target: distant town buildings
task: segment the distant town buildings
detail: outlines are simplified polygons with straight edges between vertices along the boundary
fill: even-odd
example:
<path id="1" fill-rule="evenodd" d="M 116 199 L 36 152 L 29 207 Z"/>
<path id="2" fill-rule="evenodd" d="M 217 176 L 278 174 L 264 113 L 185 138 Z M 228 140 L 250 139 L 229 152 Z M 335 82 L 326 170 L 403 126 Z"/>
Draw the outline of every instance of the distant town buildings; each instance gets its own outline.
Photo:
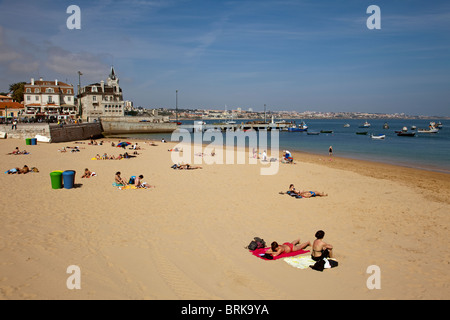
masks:
<path id="1" fill-rule="evenodd" d="M 97 119 L 100 117 L 120 117 L 125 115 L 125 103 L 123 99 L 123 95 L 122 90 L 119 85 L 119 79 L 115 72 L 114 67 L 111 67 L 111 71 L 105 84 L 103 80 L 99 83 L 95 83 L 81 88 L 80 97 L 82 119 L 85 121 L 89 121 L 93 119 Z"/>
<path id="2" fill-rule="evenodd" d="M 57 80 L 51 81 L 44 81 L 41 77 L 38 81 L 31 77 L 31 82 L 24 85 L 24 110 L 23 117 L 29 117 L 37 119 L 47 119 L 52 117 L 56 118 L 73 119 L 77 117 L 77 111 L 75 102 L 73 86 Z"/>

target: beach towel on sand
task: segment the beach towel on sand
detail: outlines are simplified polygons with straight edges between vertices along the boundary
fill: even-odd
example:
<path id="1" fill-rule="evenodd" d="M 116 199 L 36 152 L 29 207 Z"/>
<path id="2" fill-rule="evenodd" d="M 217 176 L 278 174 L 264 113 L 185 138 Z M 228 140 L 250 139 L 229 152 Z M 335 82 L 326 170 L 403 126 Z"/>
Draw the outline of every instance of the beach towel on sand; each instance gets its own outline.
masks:
<path id="1" fill-rule="evenodd" d="M 307 256 L 293 257 L 289 257 L 284 259 L 285 262 L 294 267 L 301 269 L 306 269 L 312 266 L 317 262 L 313 260 L 310 255 L 305 255 Z"/>
<path id="2" fill-rule="evenodd" d="M 271 248 L 266 247 L 268 248 L 255 249 L 257 250 L 251 251 L 249 250 L 253 255 L 264 260 L 275 260 L 283 258 L 291 257 L 310 252 L 309 250 L 305 251 L 306 250 L 301 250 L 288 253 L 283 253 L 275 257 L 272 258 L 274 259 L 268 259 L 264 257 L 265 252 Z"/>

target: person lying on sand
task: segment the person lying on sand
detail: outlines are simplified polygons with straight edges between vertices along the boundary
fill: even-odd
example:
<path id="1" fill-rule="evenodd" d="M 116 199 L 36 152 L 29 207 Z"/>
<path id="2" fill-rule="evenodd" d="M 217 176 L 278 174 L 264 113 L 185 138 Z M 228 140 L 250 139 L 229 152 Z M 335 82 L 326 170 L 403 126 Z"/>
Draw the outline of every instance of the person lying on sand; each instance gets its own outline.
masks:
<path id="1" fill-rule="evenodd" d="M 307 191 L 301 190 L 297 191 L 294 186 L 295 185 L 291 184 L 288 191 L 291 195 L 293 193 L 298 195 L 304 198 L 307 198 L 321 196 L 329 196 L 326 193 L 317 191 Z M 282 192 L 280 192 L 280 194 L 285 194 Z"/>
<path id="2" fill-rule="evenodd" d="M 200 166 L 193 166 L 189 164 L 185 164 L 177 165 L 175 164 L 170 168 L 182 170 L 187 170 L 202 169 L 202 167 Z"/>
<path id="3" fill-rule="evenodd" d="M 9 155 L 17 155 L 24 154 L 28 154 L 28 152 L 26 150 L 22 151 L 21 152 L 17 146 L 15 149 L 15 150 L 9 153 L 6 154 Z"/>
<path id="4" fill-rule="evenodd" d="M 87 168 L 85 168 L 84 174 L 80 177 L 83 178 L 90 178 L 90 177 L 95 175 L 96 174 L 92 172 Z"/>
<path id="5" fill-rule="evenodd" d="M 300 243 L 300 239 L 298 239 L 291 242 L 286 242 L 281 245 L 279 245 L 276 241 L 272 242 L 271 247 L 270 249 L 266 251 L 266 254 L 270 254 L 274 257 L 279 255 L 283 253 L 288 253 L 298 251 L 303 249 L 311 245 L 309 241 L 304 243 Z"/>
<path id="6" fill-rule="evenodd" d="M 315 235 L 316 239 L 313 243 L 312 248 L 311 258 L 315 261 L 319 261 L 323 259 L 324 258 L 333 258 L 333 246 L 330 244 L 325 243 L 323 240 L 325 233 L 324 231 L 320 230 L 318 231 L 317 231 Z"/>
<path id="7" fill-rule="evenodd" d="M 19 169 L 18 174 L 25 174 L 29 172 L 30 172 L 30 170 L 28 166 L 27 165 L 23 165 L 25 166 L 21 169 Z"/>

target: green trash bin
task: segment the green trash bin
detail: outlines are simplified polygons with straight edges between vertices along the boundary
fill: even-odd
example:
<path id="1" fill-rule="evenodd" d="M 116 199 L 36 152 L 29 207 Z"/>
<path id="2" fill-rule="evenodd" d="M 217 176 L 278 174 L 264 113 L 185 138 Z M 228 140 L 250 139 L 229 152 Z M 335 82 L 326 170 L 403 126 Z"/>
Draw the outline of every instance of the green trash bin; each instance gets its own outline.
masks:
<path id="1" fill-rule="evenodd" d="M 26 141 L 26 145 L 31 145 L 31 138 L 27 138 L 25 139 Z"/>
<path id="2" fill-rule="evenodd" d="M 57 170 L 59 171 L 54 171 L 50 173 L 50 174 L 52 189 L 61 189 L 62 187 L 62 173 L 64 172 Z"/>

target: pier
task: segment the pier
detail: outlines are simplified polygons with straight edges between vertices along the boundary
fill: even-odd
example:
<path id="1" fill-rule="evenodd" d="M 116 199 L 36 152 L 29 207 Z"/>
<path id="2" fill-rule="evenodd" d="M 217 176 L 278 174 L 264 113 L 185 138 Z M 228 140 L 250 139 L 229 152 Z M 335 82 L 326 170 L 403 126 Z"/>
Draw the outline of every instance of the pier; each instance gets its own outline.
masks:
<path id="1" fill-rule="evenodd" d="M 223 132 L 232 131 L 249 131 L 251 130 L 256 131 L 265 130 L 269 131 L 274 130 L 289 130 L 287 129 L 293 125 L 288 122 L 270 122 L 270 123 L 259 121 L 253 121 L 237 123 L 232 122 L 207 124 L 202 121 L 195 121 L 193 125 L 183 125 L 179 126 L 180 129 L 184 129 L 191 130 L 194 132 L 203 132 L 208 130 L 213 131 L 219 131 Z"/>

